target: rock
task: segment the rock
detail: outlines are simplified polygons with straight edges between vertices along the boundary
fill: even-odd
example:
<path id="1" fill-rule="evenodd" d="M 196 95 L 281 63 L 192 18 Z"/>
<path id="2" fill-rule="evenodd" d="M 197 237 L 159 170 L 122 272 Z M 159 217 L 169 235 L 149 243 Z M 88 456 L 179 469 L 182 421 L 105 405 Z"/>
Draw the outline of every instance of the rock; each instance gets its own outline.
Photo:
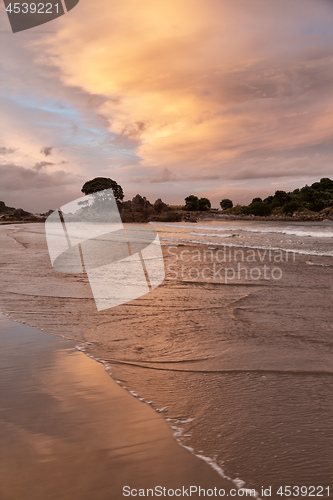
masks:
<path id="1" fill-rule="evenodd" d="M 153 206 L 156 213 L 157 212 L 159 214 L 162 212 L 168 212 L 169 210 L 168 206 L 160 199 L 158 199 L 154 202 Z"/>
<path id="2" fill-rule="evenodd" d="M 181 220 L 179 214 L 171 211 L 167 205 L 160 199 L 156 200 L 153 205 L 144 197 L 138 194 L 132 200 L 119 203 L 119 209 L 122 221 L 125 222 L 140 222 L 161 221 L 159 222 L 177 221 Z"/>
<path id="3" fill-rule="evenodd" d="M 172 211 L 168 209 L 168 211 L 163 211 L 162 213 L 151 216 L 148 220 L 150 222 L 177 222 L 181 221 L 181 216 L 180 214 L 176 212 L 172 212 Z"/>
<path id="4" fill-rule="evenodd" d="M 196 215 L 189 213 L 185 213 L 183 216 L 183 220 L 186 222 L 193 222 L 193 223 L 197 222 L 197 219 Z"/>
<path id="5" fill-rule="evenodd" d="M 132 214 L 134 223 L 135 222 L 146 222 L 147 220 L 147 218 L 144 212 L 137 211 L 133 211 Z"/>
<path id="6" fill-rule="evenodd" d="M 126 208 L 121 210 L 121 216 L 122 222 L 134 222 L 134 218 L 133 214 L 130 209 Z"/>
<path id="7" fill-rule="evenodd" d="M 41 217 L 46 217 L 46 218 L 54 212 L 54 211 L 55 210 L 51 209 L 49 210 L 45 213 L 40 214 Z"/>
<path id="8" fill-rule="evenodd" d="M 27 217 L 33 215 L 29 212 L 27 212 L 22 209 L 23 208 L 17 208 L 19 209 L 15 209 L 13 215 L 17 217 Z"/>
<path id="9" fill-rule="evenodd" d="M 12 207 L 10 207 L 6 206 L 5 202 L 1 201 L 0 202 L 0 212 L 5 213 L 12 213 L 15 209 Z"/>

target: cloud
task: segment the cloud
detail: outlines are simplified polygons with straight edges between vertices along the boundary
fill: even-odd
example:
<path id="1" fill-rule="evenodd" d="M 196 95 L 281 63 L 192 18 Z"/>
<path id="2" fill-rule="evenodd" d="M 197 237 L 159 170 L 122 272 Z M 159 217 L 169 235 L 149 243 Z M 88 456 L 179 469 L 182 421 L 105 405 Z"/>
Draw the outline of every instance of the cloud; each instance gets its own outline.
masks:
<path id="1" fill-rule="evenodd" d="M 217 0 L 170 0 L 152 1 L 125 0 L 110 8 L 110 0 L 95 0 L 95 9 L 85 2 L 69 16 L 60 17 L 47 34 L 37 29 L 12 40 L 3 56 L 7 83 L 2 104 L 6 125 L 2 142 L 14 150 L 11 159 L 15 165 L 44 174 L 52 175 L 63 161 L 66 183 L 71 173 L 86 180 L 97 175 L 113 177 L 124 186 L 126 196 L 136 195 L 138 182 L 143 194 L 162 196 L 167 200 L 182 199 L 192 191 L 198 194 L 219 191 L 234 181 L 237 189 L 243 190 L 242 181 L 264 190 L 272 189 L 273 182 L 290 183 L 330 175 L 333 158 L 332 141 L 333 117 L 333 8 L 327 0 L 302 0 L 271 2 L 240 0 L 234 3 Z M 52 156 L 52 165 L 42 165 L 39 155 Z"/>
<path id="2" fill-rule="evenodd" d="M 179 178 L 175 173 L 171 172 L 168 168 L 164 168 L 164 169 L 152 177 L 147 179 L 149 182 L 156 183 L 163 183 L 171 181 L 175 181 L 179 180 Z"/>
<path id="3" fill-rule="evenodd" d="M 46 172 L 39 168 L 26 168 L 20 165 L 10 163 L 0 165 L 0 176 L 1 180 L 0 191 L 0 199 L 5 201 L 12 206 L 25 208 L 30 211 L 36 212 L 41 211 L 45 211 L 52 206 L 56 207 L 80 196 L 79 186 L 82 185 L 82 178 L 71 174 L 62 170 L 58 170 L 51 172 Z"/>
<path id="4" fill-rule="evenodd" d="M 20 191 L 20 190 L 37 189 L 43 189 L 47 187 L 56 187 L 68 184 L 72 182 L 77 182 L 77 178 L 61 170 L 55 171 L 51 173 L 41 172 L 42 167 L 26 168 L 22 166 L 13 164 L 8 164 L 0 165 L 1 190 Z"/>
<path id="5" fill-rule="evenodd" d="M 0 147 L 0 156 L 4 156 L 7 155 L 12 154 L 17 150 L 13 148 Z"/>
<path id="6" fill-rule="evenodd" d="M 49 147 L 42 147 L 40 151 L 40 152 L 46 156 L 50 156 L 52 153 L 53 147 L 51 146 Z"/>
<path id="7" fill-rule="evenodd" d="M 205 2 L 194 0 L 153 2 L 148 0 L 138 8 L 134 0 L 123 1 L 115 10 L 109 9 L 107 0 L 99 0 L 99 8 L 91 14 L 89 5 L 83 6 L 75 19 L 63 20 L 62 28 L 49 44 L 49 54 L 60 73 L 64 85 L 81 87 L 85 92 L 105 96 L 97 105 L 108 122 L 108 130 L 135 140 L 142 170 L 150 170 L 152 182 L 166 182 L 165 172 L 172 181 L 178 176 L 199 179 L 207 169 L 211 178 L 252 178 L 255 167 L 247 167 L 257 150 L 259 159 L 266 156 L 265 172 L 258 171 L 258 176 L 278 176 L 280 167 L 284 172 L 283 161 L 269 163 L 273 151 L 280 151 L 287 160 L 294 147 L 303 148 L 329 140 L 333 123 L 333 112 L 330 104 L 333 98 L 333 37 L 330 26 L 333 19 L 333 13 L 325 1 L 297 0 L 291 4 L 287 1 L 265 4 L 258 0 L 248 2 L 240 0 L 241 5 L 211 0 Z M 89 10 L 91 36 L 87 39 L 83 21 Z M 156 168 L 164 175 L 156 174 Z"/>
<path id="8" fill-rule="evenodd" d="M 46 167 L 54 165 L 54 163 L 53 162 L 41 161 L 43 162 L 38 162 L 34 165 L 33 169 L 39 171 L 42 169 L 46 168 Z"/>

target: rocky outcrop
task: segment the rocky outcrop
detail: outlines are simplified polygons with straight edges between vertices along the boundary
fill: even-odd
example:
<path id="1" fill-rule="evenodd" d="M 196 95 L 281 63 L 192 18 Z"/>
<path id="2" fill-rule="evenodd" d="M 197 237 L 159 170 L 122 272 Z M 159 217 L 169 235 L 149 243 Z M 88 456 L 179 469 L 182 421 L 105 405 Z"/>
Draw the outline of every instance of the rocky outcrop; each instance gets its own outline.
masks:
<path id="1" fill-rule="evenodd" d="M 159 222 L 176 221 L 180 221 L 180 216 L 176 213 L 170 210 L 168 206 L 160 199 L 158 199 L 152 204 L 144 197 L 138 194 L 131 200 L 119 203 L 118 204 L 122 222 L 147 222 L 154 221 Z"/>
<path id="2" fill-rule="evenodd" d="M 200 220 L 249 220 L 274 221 L 298 221 L 302 222 L 307 221 L 321 221 L 325 219 L 333 220 L 333 210 L 332 208 L 326 209 L 320 212 L 313 212 L 309 211 L 299 212 L 294 212 L 293 215 L 276 214 L 272 214 L 267 216 L 261 216 L 249 215 L 237 213 L 238 214 L 232 213 L 227 214 L 219 213 L 197 213 L 197 219 Z"/>
<path id="3" fill-rule="evenodd" d="M 4 224 L 8 223 L 23 222 L 41 222 L 45 220 L 46 216 L 38 214 L 33 214 L 24 210 L 21 208 L 16 209 L 12 207 L 7 207 L 4 202 L 0 201 L 0 223 Z"/>
<path id="4" fill-rule="evenodd" d="M 5 206 L 7 205 L 2 201 L 0 201 L 0 213 L 12 213 L 15 209 L 12 207 Z"/>
<path id="5" fill-rule="evenodd" d="M 333 207 L 328 207 L 320 212 L 320 215 L 325 219 L 333 220 Z"/>

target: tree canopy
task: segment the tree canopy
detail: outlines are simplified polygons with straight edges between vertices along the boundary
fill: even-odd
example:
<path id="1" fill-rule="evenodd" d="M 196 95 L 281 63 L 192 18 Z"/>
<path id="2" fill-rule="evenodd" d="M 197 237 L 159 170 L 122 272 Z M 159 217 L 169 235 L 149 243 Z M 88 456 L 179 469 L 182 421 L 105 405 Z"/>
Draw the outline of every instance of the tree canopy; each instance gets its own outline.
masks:
<path id="1" fill-rule="evenodd" d="M 326 178 L 322 178 L 319 182 L 315 182 L 310 186 L 307 185 L 299 189 L 296 189 L 291 192 L 287 192 L 282 190 L 277 190 L 274 195 L 270 195 L 263 200 L 258 197 L 254 198 L 248 206 L 236 207 L 240 209 L 241 213 L 248 214 L 252 214 L 258 216 L 270 215 L 272 213 L 283 213 L 291 216 L 295 211 L 309 210 L 315 212 L 319 212 L 326 208 L 333 207 L 333 180 Z M 223 210 L 232 209 L 233 205 L 232 201 L 228 199 L 222 199 L 220 205 Z"/>
<path id="2" fill-rule="evenodd" d="M 224 210 L 229 209 L 233 207 L 233 203 L 230 199 L 224 198 L 226 199 L 222 199 L 220 203 L 221 209 Z"/>
<path id="3" fill-rule="evenodd" d="M 189 195 L 189 196 L 185 198 L 185 209 L 191 211 L 208 211 L 211 207 L 211 203 L 209 199 L 207 198 L 200 198 L 200 200 L 197 196 L 193 195 Z"/>
<path id="4" fill-rule="evenodd" d="M 86 195 L 92 194 L 106 189 L 112 189 L 115 197 L 116 201 L 122 201 L 124 197 L 123 189 L 118 183 L 110 178 L 101 177 L 97 177 L 88 181 L 82 186 L 81 191 L 83 193 Z"/>
<path id="5" fill-rule="evenodd" d="M 211 206 L 211 203 L 209 199 L 207 198 L 200 198 L 199 201 L 199 210 L 201 211 L 205 211 L 210 210 Z"/>

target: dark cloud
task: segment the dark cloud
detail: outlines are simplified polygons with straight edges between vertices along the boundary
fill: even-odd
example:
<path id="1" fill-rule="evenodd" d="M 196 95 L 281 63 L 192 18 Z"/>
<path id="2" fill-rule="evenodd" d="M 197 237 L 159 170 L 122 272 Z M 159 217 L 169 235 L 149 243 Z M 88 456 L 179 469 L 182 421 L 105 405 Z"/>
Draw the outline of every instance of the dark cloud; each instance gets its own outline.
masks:
<path id="1" fill-rule="evenodd" d="M 40 151 L 40 152 L 46 156 L 50 156 L 52 154 L 53 146 L 48 146 L 50 147 L 42 147 Z"/>
<path id="2" fill-rule="evenodd" d="M 121 135 L 124 135 L 131 139 L 138 139 L 143 133 L 147 131 L 149 125 L 143 121 L 138 121 L 133 124 L 128 125 L 122 130 Z"/>
<path id="3" fill-rule="evenodd" d="M 12 163 L 8 164 L 0 165 L 1 190 L 20 191 L 26 191 L 32 189 L 45 189 L 45 188 L 61 186 L 77 182 L 79 180 L 71 174 L 61 170 L 50 173 L 42 171 L 42 167 L 38 169 L 34 168 L 26 168 Z"/>
<path id="4" fill-rule="evenodd" d="M 12 154 L 17 150 L 13 148 L 0 147 L 0 155 L 2 156 L 10 154 Z"/>
<path id="5" fill-rule="evenodd" d="M 54 163 L 52 162 L 43 161 L 41 162 L 37 162 L 33 168 L 34 168 L 34 170 L 40 171 L 42 169 L 46 167 L 54 165 Z"/>
<path id="6" fill-rule="evenodd" d="M 298 102 L 303 95 L 309 95 L 309 99 L 323 98 L 323 92 L 330 94 L 332 90 L 333 70 L 333 58 L 332 49 L 324 48 L 315 48 L 304 54 L 296 53 L 285 61 L 272 58 L 270 61 L 255 63 L 237 69 L 225 70 L 212 78 L 210 74 L 203 76 L 197 88 L 197 94 L 202 100 L 215 98 L 217 102 L 228 101 L 229 106 L 246 101 L 266 98 L 281 99 L 280 103 L 283 107 L 290 106 L 290 102 L 285 102 L 285 98 L 297 98 L 292 107 L 304 106 L 304 102 Z M 234 115 L 234 110 L 231 106 L 230 112 Z M 309 92 L 314 92 L 310 96 Z"/>

